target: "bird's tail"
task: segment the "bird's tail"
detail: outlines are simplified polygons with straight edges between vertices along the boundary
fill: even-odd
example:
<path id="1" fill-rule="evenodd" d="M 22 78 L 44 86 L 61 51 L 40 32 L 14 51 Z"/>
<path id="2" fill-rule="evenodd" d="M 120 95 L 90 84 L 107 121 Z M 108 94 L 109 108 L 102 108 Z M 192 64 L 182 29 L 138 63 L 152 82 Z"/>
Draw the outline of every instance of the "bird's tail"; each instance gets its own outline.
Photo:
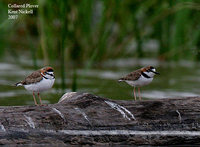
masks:
<path id="1" fill-rule="evenodd" d="M 14 85 L 16 86 L 22 86 L 24 85 L 20 82 L 19 82 Z"/>

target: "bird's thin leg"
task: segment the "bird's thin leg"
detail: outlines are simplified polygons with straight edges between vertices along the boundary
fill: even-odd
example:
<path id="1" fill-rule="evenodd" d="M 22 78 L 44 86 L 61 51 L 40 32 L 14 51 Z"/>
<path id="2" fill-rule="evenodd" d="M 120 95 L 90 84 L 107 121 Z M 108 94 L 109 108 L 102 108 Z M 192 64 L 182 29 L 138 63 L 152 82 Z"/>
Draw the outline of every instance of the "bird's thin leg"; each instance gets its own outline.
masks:
<path id="1" fill-rule="evenodd" d="M 133 91 L 134 93 L 134 97 L 136 101 L 136 97 L 135 86 Z"/>
<path id="2" fill-rule="evenodd" d="M 40 104 L 43 105 L 42 102 L 41 98 L 38 92 L 38 96 L 40 100 Z"/>
<path id="3" fill-rule="evenodd" d="M 36 105 L 38 105 L 36 99 L 35 100 L 35 95 L 33 91 L 33 96 L 35 104 Z"/>
<path id="4" fill-rule="evenodd" d="M 142 100 L 141 97 L 140 91 L 140 87 L 138 87 L 138 91 L 139 99 Z"/>

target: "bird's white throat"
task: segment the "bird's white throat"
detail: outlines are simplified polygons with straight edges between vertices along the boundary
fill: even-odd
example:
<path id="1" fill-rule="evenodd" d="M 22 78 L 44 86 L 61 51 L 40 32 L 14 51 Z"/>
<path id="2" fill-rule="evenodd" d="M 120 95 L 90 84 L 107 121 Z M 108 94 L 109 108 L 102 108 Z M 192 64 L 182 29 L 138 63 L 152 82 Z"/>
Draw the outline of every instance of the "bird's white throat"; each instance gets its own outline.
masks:
<path id="1" fill-rule="evenodd" d="M 47 79 L 55 79 L 54 74 L 53 72 L 46 72 L 45 76 L 43 73 L 41 73 L 43 77 L 45 77 Z"/>
<path id="2" fill-rule="evenodd" d="M 152 71 L 146 71 L 142 73 L 146 74 L 148 77 L 153 78 L 155 76 L 155 73 L 154 72 L 156 72 L 156 69 L 154 68 L 154 69 L 151 69 Z M 153 71 L 153 72 L 152 72 Z"/>

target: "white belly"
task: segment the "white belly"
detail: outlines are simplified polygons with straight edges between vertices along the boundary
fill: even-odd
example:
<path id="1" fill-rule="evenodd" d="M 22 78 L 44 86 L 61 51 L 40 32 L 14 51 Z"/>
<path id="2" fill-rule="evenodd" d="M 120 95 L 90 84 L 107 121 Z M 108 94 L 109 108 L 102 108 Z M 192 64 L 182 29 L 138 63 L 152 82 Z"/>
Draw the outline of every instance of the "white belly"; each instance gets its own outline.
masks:
<path id="1" fill-rule="evenodd" d="M 146 78 L 142 76 L 137 80 L 135 81 L 125 81 L 125 82 L 134 87 L 138 87 L 147 85 L 151 83 L 153 79 L 154 78 Z"/>
<path id="2" fill-rule="evenodd" d="M 27 89 L 29 91 L 37 92 L 41 92 L 49 89 L 53 86 L 55 79 L 48 79 L 42 78 L 44 79 L 39 82 L 35 84 L 24 85 L 25 89 Z"/>

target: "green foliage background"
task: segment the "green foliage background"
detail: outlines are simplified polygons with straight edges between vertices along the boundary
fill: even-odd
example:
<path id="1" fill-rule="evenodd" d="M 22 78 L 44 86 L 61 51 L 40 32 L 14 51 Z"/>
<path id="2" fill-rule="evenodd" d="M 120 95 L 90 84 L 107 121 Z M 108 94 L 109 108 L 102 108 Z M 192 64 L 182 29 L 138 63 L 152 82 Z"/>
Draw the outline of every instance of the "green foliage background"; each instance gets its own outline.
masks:
<path id="1" fill-rule="evenodd" d="M 190 59 L 200 60 L 199 44 L 200 32 L 200 24 L 199 20 L 200 16 L 200 2 L 197 0 L 144 0 L 128 0 L 124 1 L 120 0 L 64 0 L 48 0 L 27 1 L 21 0 L 14 3 L 22 3 L 28 2 L 34 4 L 39 4 L 39 9 L 34 9 L 34 15 L 25 15 L 21 16 L 16 20 L 7 20 L 7 4 L 15 2 L 4 0 L 0 2 L 1 13 L 0 20 L 1 21 L 0 28 L 1 33 L 0 36 L 1 41 L 0 48 L 1 46 L 0 56 L 4 55 L 5 51 L 9 50 L 15 57 L 19 56 L 18 50 L 26 50 L 30 51 L 36 67 L 37 65 L 36 58 L 43 58 L 46 64 L 57 59 L 73 61 L 75 64 L 80 63 L 85 63 L 81 61 L 101 61 L 109 58 L 128 57 L 148 57 L 149 53 L 144 51 L 143 43 L 150 39 L 154 39 L 158 41 L 159 47 L 158 51 L 153 56 L 163 60 L 178 60 L 183 58 Z M 134 41 L 136 44 L 136 50 L 130 51 L 126 50 Z"/>
<path id="2" fill-rule="evenodd" d="M 97 63 L 109 59 L 124 58 L 129 57 L 140 58 L 144 57 L 151 58 L 157 58 L 160 60 L 176 60 L 185 59 L 199 61 L 200 57 L 200 6 L 199 0 L 0 0 L 0 58 L 10 54 L 18 63 L 20 58 L 26 51 L 32 60 L 35 68 L 41 67 L 38 63 L 38 59 L 42 59 L 45 65 L 51 64 L 59 66 L 61 71 L 62 87 L 65 87 L 64 81 L 65 77 L 65 67 L 68 66 L 72 67 L 74 71 L 74 83 L 76 83 L 76 68 L 84 66 L 88 68 Z M 17 20 L 8 20 L 8 3 L 24 4 L 23 3 L 39 4 L 39 9 L 34 9 L 34 15 L 20 15 Z M 145 43 L 150 40 L 154 40 L 159 48 L 153 52 L 145 48 Z"/>

